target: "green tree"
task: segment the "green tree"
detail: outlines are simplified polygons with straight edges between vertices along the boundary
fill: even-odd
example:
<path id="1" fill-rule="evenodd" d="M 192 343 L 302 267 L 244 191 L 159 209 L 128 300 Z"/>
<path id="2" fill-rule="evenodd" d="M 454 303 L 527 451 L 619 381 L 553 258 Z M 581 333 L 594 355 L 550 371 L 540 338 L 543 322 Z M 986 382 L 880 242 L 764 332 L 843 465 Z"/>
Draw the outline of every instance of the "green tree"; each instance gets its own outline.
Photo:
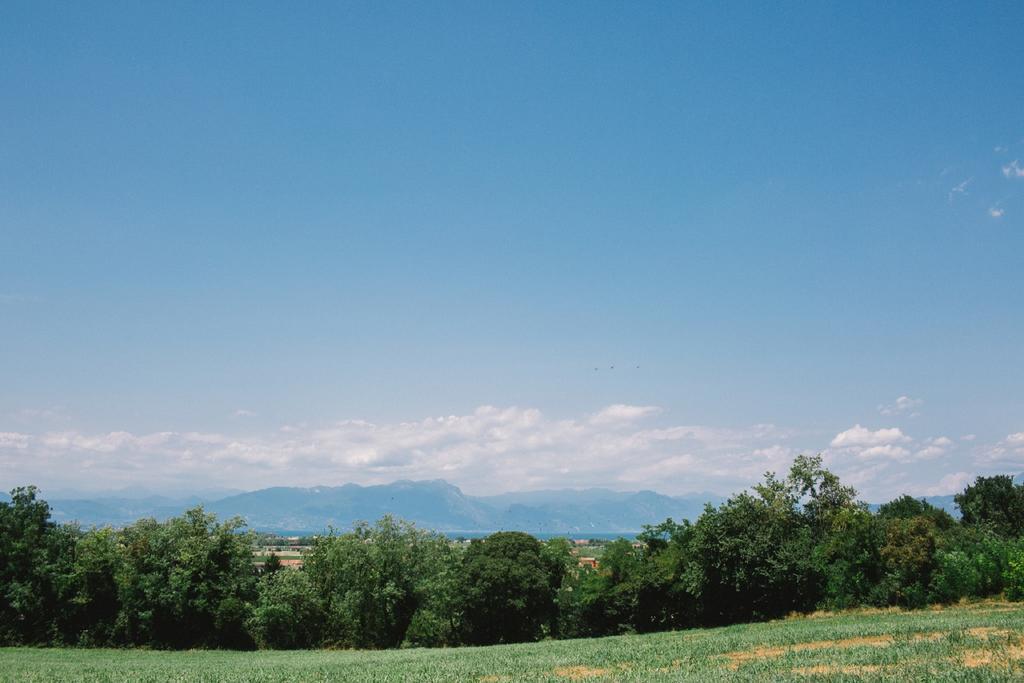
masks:
<path id="1" fill-rule="evenodd" d="M 908 495 L 904 495 L 879 507 L 878 514 L 882 519 L 908 519 L 920 516 L 930 518 L 939 530 L 950 530 L 955 524 L 955 519 L 945 511 L 931 504 L 924 499 L 916 499 Z"/>
<path id="2" fill-rule="evenodd" d="M 328 642 L 351 647 L 394 647 L 402 643 L 417 611 L 424 605 L 438 606 L 428 600 L 430 588 L 435 586 L 449 545 L 442 536 L 417 529 L 414 525 L 386 516 L 374 525 L 360 524 L 351 533 L 325 536 L 317 540 L 304 566 L 324 604 L 327 620 L 325 637 Z"/>
<path id="3" fill-rule="evenodd" d="M 786 481 L 788 489 L 782 500 L 792 497 L 802 504 L 802 511 L 813 528 L 820 533 L 828 528 L 834 516 L 845 510 L 856 507 L 856 492 L 854 488 L 842 484 L 838 476 L 822 466 L 821 454 L 812 456 L 800 455 L 794 460 Z"/>
<path id="4" fill-rule="evenodd" d="M 263 648 L 294 649 L 315 647 L 321 643 L 324 618 L 323 606 L 308 574 L 304 571 L 283 570 L 264 574 L 259 581 L 257 602 L 246 625 L 256 644 Z"/>
<path id="5" fill-rule="evenodd" d="M 245 627 L 250 605 L 255 596 L 256 578 L 252 565 L 251 538 L 239 532 L 243 524 L 239 518 L 217 523 L 215 517 L 198 507 L 160 524 L 154 520 L 142 520 L 123 530 L 124 560 L 119 578 L 122 612 L 120 626 L 127 642 L 158 647 L 181 648 L 202 646 L 244 648 L 252 645 Z"/>
<path id="6" fill-rule="evenodd" d="M 953 498 L 962 515 L 962 522 L 966 525 L 988 525 L 1001 535 L 1008 538 L 1018 538 L 1024 531 L 1024 486 L 1013 484 L 1012 477 L 1003 475 L 989 477 L 977 477 L 975 483 Z"/>
<path id="7" fill-rule="evenodd" d="M 507 643 L 537 640 L 543 635 L 545 626 L 550 623 L 555 604 L 555 592 L 552 588 L 551 566 L 545 557 L 541 543 L 531 536 L 520 532 L 499 532 L 480 540 L 473 540 L 463 559 L 462 586 L 464 639 L 471 644 Z"/>
<path id="8" fill-rule="evenodd" d="M 862 605 L 884 604 L 886 597 L 879 587 L 885 572 L 880 550 L 885 540 L 885 526 L 879 519 L 862 508 L 849 508 L 833 516 L 828 531 L 818 545 L 817 550 L 825 577 L 824 594 L 820 605 L 829 609 L 844 609 Z"/>
<path id="9" fill-rule="evenodd" d="M 405 642 L 413 646 L 433 647 L 457 645 L 460 641 L 462 566 L 461 548 L 435 537 L 435 542 L 425 545 L 422 550 L 423 571 L 417 584 L 418 606 L 406 632 Z"/>
<path id="10" fill-rule="evenodd" d="M 66 612 L 68 618 L 66 641 L 83 645 L 111 645 L 117 643 L 117 624 L 121 609 L 118 581 L 118 577 L 122 570 L 123 559 L 119 545 L 118 533 L 109 527 L 86 532 L 77 542 L 74 552 L 73 568 L 68 580 L 68 598 Z"/>
<path id="11" fill-rule="evenodd" d="M 1024 544 L 1018 543 L 1009 554 L 1007 567 L 1004 571 L 1004 579 L 1006 591 L 1006 596 L 1009 600 L 1016 601 L 1024 601 Z"/>
<path id="12" fill-rule="evenodd" d="M 933 602 L 950 603 L 957 601 L 961 598 L 977 594 L 980 581 L 978 569 L 973 558 L 963 551 L 957 550 L 940 550 L 936 552 L 935 563 L 935 569 L 931 578 L 929 589 L 929 600 Z"/>
<path id="13" fill-rule="evenodd" d="M 642 581 L 644 557 L 643 552 L 637 549 L 627 540 L 620 538 L 608 544 L 601 555 L 600 567 L 597 571 L 587 574 L 580 586 L 580 606 L 582 613 L 582 621 L 587 625 L 584 634 L 594 636 L 635 632 L 639 609 L 639 591 Z"/>
<path id="14" fill-rule="evenodd" d="M 921 607 L 927 602 L 927 591 L 935 566 L 936 540 L 936 528 L 931 518 L 921 516 L 908 519 L 890 519 L 886 524 L 886 538 L 880 552 L 886 571 L 885 581 L 890 601 L 907 607 Z"/>
<path id="15" fill-rule="evenodd" d="M 554 596 L 555 604 L 549 617 L 548 632 L 550 636 L 556 638 L 560 637 L 561 622 L 559 617 L 561 613 L 563 603 L 568 608 L 572 600 L 571 576 L 577 567 L 577 561 L 571 544 L 567 538 L 561 537 L 555 537 L 542 544 L 542 556 L 547 568 L 549 579 L 549 584 Z"/>
<path id="16" fill-rule="evenodd" d="M 787 479 L 781 480 L 769 472 L 762 483 L 754 487 L 754 493 L 740 493 L 716 508 L 709 505 L 692 529 L 687 581 L 690 592 L 700 600 L 701 619 L 706 623 L 719 624 L 781 616 L 789 612 L 810 610 L 821 600 L 824 577 L 815 548 L 822 532 L 836 515 L 855 507 L 853 490 L 840 484 L 838 478 L 822 468 L 820 456 L 802 457 L 796 459 Z"/>
<path id="17" fill-rule="evenodd" d="M 957 525 L 938 535 L 934 569 L 929 588 L 929 600 L 933 602 L 952 602 L 964 597 L 984 597 L 1000 593 L 1004 586 L 1004 573 L 1008 566 L 1010 553 L 1016 543 L 998 535 L 995 531 L 984 525 L 961 526 Z"/>
<path id="18" fill-rule="evenodd" d="M 271 552 L 266 559 L 263 566 L 263 574 L 271 574 L 281 570 L 282 568 L 282 564 L 279 556 L 275 552 Z"/>
<path id="19" fill-rule="evenodd" d="M 0 502 L 0 644 L 39 644 L 60 641 L 58 620 L 66 577 L 77 532 L 73 527 L 59 527 L 50 521 L 50 508 L 46 502 L 37 498 L 37 488 L 31 486 L 13 489 L 10 502 Z"/>

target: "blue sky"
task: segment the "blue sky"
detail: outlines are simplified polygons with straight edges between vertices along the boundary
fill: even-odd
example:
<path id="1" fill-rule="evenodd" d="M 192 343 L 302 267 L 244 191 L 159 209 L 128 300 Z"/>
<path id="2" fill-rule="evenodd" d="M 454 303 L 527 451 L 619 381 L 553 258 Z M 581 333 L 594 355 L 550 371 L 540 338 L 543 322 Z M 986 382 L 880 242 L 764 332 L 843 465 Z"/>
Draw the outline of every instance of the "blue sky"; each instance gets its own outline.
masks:
<path id="1" fill-rule="evenodd" d="M 443 477 L 473 492 L 577 485 L 730 492 L 803 451 L 818 451 L 867 495 L 950 492 L 975 473 L 1024 471 L 1024 73 L 1018 56 L 1024 9 L 1019 3 L 647 4 L 571 3 L 153 4 L 8 2 L 0 34 L 0 483 L 74 487 L 318 484 Z"/>

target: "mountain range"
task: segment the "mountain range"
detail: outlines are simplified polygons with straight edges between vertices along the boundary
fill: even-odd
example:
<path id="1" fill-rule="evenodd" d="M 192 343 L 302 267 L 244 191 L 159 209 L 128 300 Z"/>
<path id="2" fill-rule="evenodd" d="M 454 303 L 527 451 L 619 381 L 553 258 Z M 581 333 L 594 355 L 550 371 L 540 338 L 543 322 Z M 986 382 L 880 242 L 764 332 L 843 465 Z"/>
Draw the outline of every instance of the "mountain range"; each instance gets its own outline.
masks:
<path id="1" fill-rule="evenodd" d="M 262 531 L 298 533 L 319 533 L 330 527 L 347 530 L 357 521 L 373 521 L 389 513 L 435 531 L 476 533 L 500 530 L 521 530 L 536 534 L 609 534 L 638 532 L 644 524 L 655 524 L 669 517 L 679 520 L 697 518 L 706 503 L 718 504 L 723 498 L 709 493 L 669 496 L 650 491 L 621 492 L 604 489 L 530 491 L 481 497 L 465 495 L 458 487 L 442 480 L 424 481 L 398 481 L 391 484 L 371 486 L 350 484 L 334 487 L 274 487 L 222 497 L 209 496 L 169 497 L 164 496 L 128 497 L 121 494 L 48 499 L 55 522 L 77 522 L 84 526 L 125 525 L 145 516 L 165 519 L 199 503 L 220 518 L 241 516 L 250 528 Z"/>
<path id="2" fill-rule="evenodd" d="M 163 496 L 137 491 L 119 491 L 97 494 L 61 492 L 52 499 L 44 495 L 51 506 L 55 522 L 77 522 L 84 526 L 124 526 L 146 516 L 162 519 L 181 514 L 186 508 L 201 504 L 222 519 L 239 515 L 252 530 L 282 533 L 319 533 L 330 527 L 345 531 L 358 521 L 373 521 L 389 513 L 428 529 L 450 533 L 481 533 L 499 530 L 519 530 L 537 534 L 605 535 L 635 533 L 646 524 L 655 524 L 667 518 L 696 520 L 707 503 L 718 504 L 725 498 L 707 492 L 671 497 L 651 491 L 621 492 L 602 488 L 549 490 L 507 493 L 490 496 L 470 496 L 444 480 L 400 481 L 384 485 L 364 486 L 349 484 L 333 487 L 274 487 L 248 492 L 215 489 L 191 496 Z M 952 495 L 928 497 L 929 502 L 958 516 Z M 1024 482 L 1024 474 L 1014 479 Z"/>

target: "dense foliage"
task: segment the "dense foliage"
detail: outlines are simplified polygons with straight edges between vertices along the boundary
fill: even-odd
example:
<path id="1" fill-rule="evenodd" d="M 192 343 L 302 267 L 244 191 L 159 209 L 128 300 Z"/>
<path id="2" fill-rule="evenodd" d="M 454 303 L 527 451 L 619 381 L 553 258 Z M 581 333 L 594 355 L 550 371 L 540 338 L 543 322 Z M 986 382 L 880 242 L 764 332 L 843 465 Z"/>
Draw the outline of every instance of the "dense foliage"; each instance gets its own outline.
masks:
<path id="1" fill-rule="evenodd" d="M 605 546 L 598 568 L 580 567 L 566 538 L 542 542 L 522 532 L 501 532 L 463 546 L 394 518 L 317 538 L 301 570 L 283 567 L 273 556 L 260 573 L 253 565 L 253 533 L 243 532 L 241 520 L 218 521 L 198 508 L 162 523 L 148 518 L 123 529 L 81 529 L 51 522 L 49 508 L 33 487 L 14 489 L 10 502 L 0 504 L 0 644 L 139 645 L 160 648 L 300 648 L 317 647 L 388 648 L 406 645 L 488 644 L 653 631 L 761 620 L 808 610 L 893 605 L 912 607 L 1004 593 L 1009 599 L 1024 600 L 1024 488 L 1007 477 L 980 477 L 955 499 L 963 516 L 959 521 L 925 502 L 904 495 L 872 512 L 815 457 L 800 456 L 784 479 L 768 473 L 762 483 L 706 510 L 694 523 L 667 521 L 647 527 L 635 543 L 621 538 Z"/>

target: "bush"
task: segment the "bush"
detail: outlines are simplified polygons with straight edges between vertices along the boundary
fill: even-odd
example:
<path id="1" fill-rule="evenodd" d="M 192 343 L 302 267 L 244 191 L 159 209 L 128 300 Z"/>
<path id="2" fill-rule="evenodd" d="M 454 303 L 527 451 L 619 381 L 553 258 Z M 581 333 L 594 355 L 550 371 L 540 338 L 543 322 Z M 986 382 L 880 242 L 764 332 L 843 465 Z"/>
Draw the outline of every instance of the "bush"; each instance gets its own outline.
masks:
<path id="1" fill-rule="evenodd" d="M 246 625 L 253 639 L 260 647 L 276 649 L 292 649 L 314 647 L 322 640 L 323 607 L 308 575 L 303 571 L 280 570 L 263 576 L 259 583 L 257 603 Z"/>
<path id="2" fill-rule="evenodd" d="M 324 606 L 325 624 L 324 638 L 328 643 L 347 647 L 376 648 L 397 647 L 403 643 L 417 610 L 429 606 L 436 611 L 440 609 L 435 599 L 449 552 L 449 544 L 442 536 L 421 530 L 409 523 L 386 516 L 374 525 L 360 524 L 350 533 L 319 538 L 304 565 Z M 424 626 L 421 618 L 418 629 Z"/>
<path id="3" fill-rule="evenodd" d="M 955 550 L 953 551 L 939 551 L 936 555 L 936 568 L 933 574 L 929 594 L 931 601 L 943 603 L 955 602 L 964 597 L 975 596 L 979 594 L 980 574 L 975 559 L 963 551 Z"/>
<path id="4" fill-rule="evenodd" d="M 239 532 L 243 522 L 237 519 L 218 524 L 214 516 L 194 507 L 181 516 L 160 524 L 154 520 L 142 520 L 121 532 L 123 560 L 118 578 L 122 608 L 119 624 L 127 643 L 168 648 L 208 647 L 250 647 L 243 625 L 250 604 L 255 596 L 256 580 L 253 569 L 250 537 Z"/>
<path id="5" fill-rule="evenodd" d="M 1009 555 L 1007 568 L 1004 572 L 1005 594 L 1008 599 L 1014 601 L 1024 601 L 1024 547 L 1018 547 Z"/>

